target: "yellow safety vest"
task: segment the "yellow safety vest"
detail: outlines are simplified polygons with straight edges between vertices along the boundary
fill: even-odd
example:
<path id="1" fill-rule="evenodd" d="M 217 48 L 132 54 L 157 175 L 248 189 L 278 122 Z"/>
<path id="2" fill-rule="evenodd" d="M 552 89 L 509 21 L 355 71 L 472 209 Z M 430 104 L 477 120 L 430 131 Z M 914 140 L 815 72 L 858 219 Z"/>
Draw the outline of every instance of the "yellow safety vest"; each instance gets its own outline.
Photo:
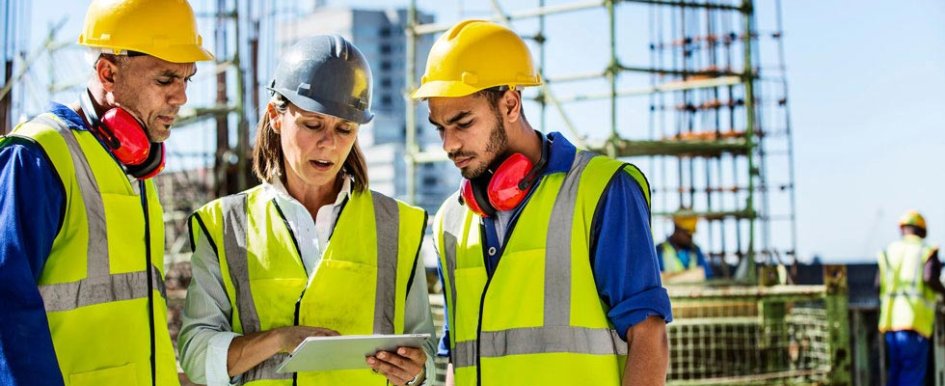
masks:
<path id="1" fill-rule="evenodd" d="M 615 174 L 623 170 L 637 180 L 649 203 L 649 187 L 641 172 L 634 166 L 579 150 L 568 173 L 553 173 L 543 176 L 521 213 L 504 249 L 500 262 L 492 277 L 488 278 L 484 263 L 479 217 L 459 203 L 455 195 L 444 203 L 434 221 L 434 232 L 444 274 L 450 332 L 451 359 L 455 373 L 456 385 L 620 385 L 626 359 L 627 346 L 607 319 L 608 308 L 598 294 L 589 257 L 589 245 L 594 211 L 608 183 Z"/>
<path id="2" fill-rule="evenodd" d="M 146 180 L 144 198 L 136 193 L 124 171 L 89 131 L 70 130 L 61 119 L 50 113 L 45 113 L 15 129 L 11 135 L 27 138 L 39 144 L 52 163 L 64 187 L 65 207 L 63 222 L 38 281 L 59 366 L 67 386 L 105 385 L 179 385 L 174 352 L 166 323 L 167 315 L 163 276 L 164 242 L 163 212 L 153 182 Z"/>
<path id="3" fill-rule="evenodd" d="M 688 267 L 684 267 L 677 254 L 677 251 L 669 241 L 665 241 L 658 246 L 662 249 L 663 272 L 670 273 L 680 272 L 686 270 L 692 270 L 701 269 L 698 264 L 698 260 L 694 248 L 693 251 L 692 256 L 690 256 Z"/>
<path id="4" fill-rule="evenodd" d="M 881 278 L 880 289 L 881 303 L 879 325 L 880 332 L 909 330 L 914 331 L 928 338 L 932 335 L 934 322 L 935 292 L 925 284 L 923 277 L 924 265 L 938 248 L 927 244 L 916 235 L 906 235 L 902 240 L 894 242 L 879 254 L 879 266 Z"/>
<path id="5" fill-rule="evenodd" d="M 191 218 L 191 231 L 195 238 L 207 236 L 218 256 L 226 292 L 232 306 L 231 324 L 235 333 L 246 334 L 287 326 L 300 325 L 333 329 L 344 335 L 387 334 L 404 334 L 405 301 L 417 258 L 426 222 L 426 212 L 373 191 L 352 192 L 339 217 L 314 277 L 309 281 L 293 235 L 274 200 L 267 198 L 260 186 L 216 200 L 199 209 Z M 243 374 L 243 382 L 253 385 L 292 385 L 294 375 L 298 385 L 386 385 L 386 378 L 368 369 L 283 374 L 275 371 L 288 354 L 277 354 Z"/>

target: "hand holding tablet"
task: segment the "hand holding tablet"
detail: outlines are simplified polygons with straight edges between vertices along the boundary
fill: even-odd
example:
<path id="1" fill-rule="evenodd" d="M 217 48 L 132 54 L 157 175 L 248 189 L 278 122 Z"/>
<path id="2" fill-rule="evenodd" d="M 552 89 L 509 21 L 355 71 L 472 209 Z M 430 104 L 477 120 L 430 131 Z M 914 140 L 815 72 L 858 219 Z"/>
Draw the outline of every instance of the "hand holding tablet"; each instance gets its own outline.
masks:
<path id="1" fill-rule="evenodd" d="M 307 338 L 295 348 L 279 367 L 277 371 L 281 373 L 287 373 L 303 371 L 318 371 L 369 368 L 365 358 L 376 355 L 380 350 L 395 354 L 400 347 L 422 348 L 425 340 L 429 338 L 429 334 L 410 334 L 406 335 L 358 335 L 336 336 L 315 336 Z"/>

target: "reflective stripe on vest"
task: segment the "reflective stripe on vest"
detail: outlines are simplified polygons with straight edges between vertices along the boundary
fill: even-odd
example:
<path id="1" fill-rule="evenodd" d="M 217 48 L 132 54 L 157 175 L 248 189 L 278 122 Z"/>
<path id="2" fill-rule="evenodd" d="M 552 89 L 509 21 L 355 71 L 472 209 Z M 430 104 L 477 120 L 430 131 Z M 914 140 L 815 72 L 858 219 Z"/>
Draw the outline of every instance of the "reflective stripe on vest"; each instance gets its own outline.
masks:
<path id="1" fill-rule="evenodd" d="M 907 330 L 914 331 L 926 337 L 931 337 L 933 328 L 936 295 L 924 282 L 924 266 L 933 253 L 935 249 L 924 243 L 919 237 L 907 237 L 902 240 L 892 243 L 886 250 L 880 253 L 879 260 L 881 276 L 881 301 L 879 327 L 880 332 Z"/>
<path id="2" fill-rule="evenodd" d="M 615 330 L 596 329 L 564 326 L 544 326 L 546 327 L 516 329 L 494 332 L 482 332 L 478 341 L 481 348 L 481 357 L 498 357 L 514 355 L 557 352 L 580 353 L 599 355 L 627 355 L 627 348 Z M 456 352 L 453 356 L 453 367 L 475 366 L 477 364 L 476 349 L 477 341 L 465 341 L 456 343 Z"/>
<path id="3" fill-rule="evenodd" d="M 478 366 L 479 358 L 492 358 L 523 354 L 549 353 L 553 352 L 603 355 L 626 355 L 626 347 L 613 329 L 570 326 L 572 269 L 571 256 L 571 233 L 581 176 L 594 154 L 582 150 L 577 155 L 556 196 L 548 225 L 545 254 L 543 326 L 531 328 L 515 328 L 498 331 L 481 331 L 478 335 L 478 340 L 457 341 L 455 334 L 451 336 L 455 345 L 451 353 L 454 368 Z M 452 199 L 448 199 L 442 211 L 442 235 L 446 273 L 450 282 L 449 293 L 452 305 L 457 305 L 457 294 L 455 277 L 458 241 L 456 237 L 467 237 L 464 232 L 467 210 Z M 456 326 L 455 308 L 452 312 L 451 324 Z"/>
<path id="4" fill-rule="evenodd" d="M 71 129 L 47 116 L 41 115 L 34 119 L 34 122 L 54 128 L 64 139 L 75 167 L 76 180 L 80 188 L 79 193 L 84 203 L 88 225 L 87 278 L 74 282 L 39 285 L 39 290 L 47 312 L 69 311 L 81 307 L 111 302 L 148 297 L 148 272 L 142 271 L 114 274 L 110 274 L 109 262 L 108 239 L 106 228 L 104 206 L 99 188 L 90 166 Z M 159 271 L 151 265 L 152 284 L 166 299 L 166 290 Z"/>
<path id="5" fill-rule="evenodd" d="M 247 250 L 247 193 L 242 193 L 221 198 L 223 214 L 223 244 L 231 279 L 236 291 L 236 299 L 243 335 L 260 331 L 261 327 L 250 285 Z M 371 190 L 377 239 L 377 267 L 376 294 L 396 294 L 398 260 L 399 238 L 397 233 L 400 216 L 397 201 Z M 395 316 L 395 304 L 392 296 L 375 296 L 374 334 L 395 334 L 394 320 Z M 243 374 L 243 381 L 291 379 L 293 374 L 275 372 L 278 367 L 289 354 L 281 353 L 273 356 Z"/>
<path id="6" fill-rule="evenodd" d="M 62 185 L 64 202 L 61 224 L 37 282 L 37 289 L 42 298 L 59 368 L 67 385 L 130 384 L 179 385 L 173 346 L 166 323 L 167 315 L 163 282 L 163 233 L 162 210 L 152 181 L 144 181 L 138 193 L 120 166 L 90 131 L 72 128 L 55 114 L 45 113 L 17 127 L 11 135 L 26 138 L 41 148 Z M 150 248 L 152 264 L 145 263 Z"/>

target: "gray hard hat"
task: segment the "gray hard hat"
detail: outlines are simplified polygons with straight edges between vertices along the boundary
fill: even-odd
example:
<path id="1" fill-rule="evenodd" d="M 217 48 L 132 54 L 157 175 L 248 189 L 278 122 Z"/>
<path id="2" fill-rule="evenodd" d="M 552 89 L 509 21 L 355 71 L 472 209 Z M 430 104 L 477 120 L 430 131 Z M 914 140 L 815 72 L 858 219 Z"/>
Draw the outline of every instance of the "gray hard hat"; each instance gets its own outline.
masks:
<path id="1" fill-rule="evenodd" d="M 278 66 L 269 89 L 284 96 L 292 103 L 303 110 L 321 113 L 361 124 L 369 123 L 375 115 L 370 111 L 372 90 L 372 72 L 363 54 L 349 41 L 338 35 L 303 37 L 288 50 Z"/>

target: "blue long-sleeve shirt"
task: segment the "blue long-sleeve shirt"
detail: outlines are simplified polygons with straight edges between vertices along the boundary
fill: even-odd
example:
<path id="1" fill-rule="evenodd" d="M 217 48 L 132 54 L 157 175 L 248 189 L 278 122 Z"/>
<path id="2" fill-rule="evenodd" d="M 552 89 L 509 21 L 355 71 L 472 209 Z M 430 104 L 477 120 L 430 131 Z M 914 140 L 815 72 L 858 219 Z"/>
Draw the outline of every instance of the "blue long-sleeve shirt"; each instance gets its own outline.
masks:
<path id="1" fill-rule="evenodd" d="M 54 167 L 42 148 L 37 143 L 19 137 L 6 137 L 0 143 L 0 385 L 64 385 L 53 346 L 43 302 L 37 284 L 51 250 L 54 239 L 59 232 L 64 217 L 65 191 Z M 49 110 L 65 121 L 73 129 L 86 130 L 81 118 L 66 106 L 53 104 Z"/>
<path id="2" fill-rule="evenodd" d="M 670 300 L 661 283 L 659 265 L 650 231 L 650 212 L 639 184 L 626 173 L 616 173 L 605 190 L 593 219 L 589 249 L 594 277 L 600 297 L 609 307 L 608 318 L 623 340 L 629 328 L 651 316 L 657 316 L 669 323 L 672 319 Z M 573 162 L 576 148 L 559 133 L 552 133 L 547 136 L 552 140 L 548 164 L 542 174 L 567 172 Z M 494 220 L 482 221 L 485 228 L 487 247 L 494 246 L 499 249 L 497 244 Z M 448 356 L 449 322 L 447 318 L 438 355 Z M 490 276 L 498 261 L 487 262 L 487 272 Z M 519 212 L 527 203 L 528 197 L 514 211 Z M 510 233 L 515 225 L 513 221 L 506 232 Z M 499 259 L 502 253 L 496 253 L 494 259 Z"/>

